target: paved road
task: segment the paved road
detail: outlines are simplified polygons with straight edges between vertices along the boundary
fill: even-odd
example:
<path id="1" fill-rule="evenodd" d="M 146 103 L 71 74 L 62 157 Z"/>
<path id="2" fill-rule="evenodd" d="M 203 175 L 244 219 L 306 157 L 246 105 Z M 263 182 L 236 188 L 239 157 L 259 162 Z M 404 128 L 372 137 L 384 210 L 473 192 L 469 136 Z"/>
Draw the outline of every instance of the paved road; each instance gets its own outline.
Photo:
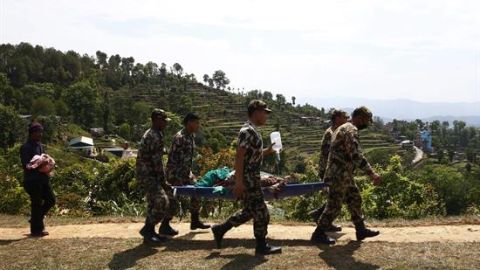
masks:
<path id="1" fill-rule="evenodd" d="M 415 146 L 414 147 L 416 154 L 413 160 L 412 161 L 412 165 L 414 165 L 418 163 L 420 161 L 421 161 L 424 155 L 424 151 L 419 148 Z"/>

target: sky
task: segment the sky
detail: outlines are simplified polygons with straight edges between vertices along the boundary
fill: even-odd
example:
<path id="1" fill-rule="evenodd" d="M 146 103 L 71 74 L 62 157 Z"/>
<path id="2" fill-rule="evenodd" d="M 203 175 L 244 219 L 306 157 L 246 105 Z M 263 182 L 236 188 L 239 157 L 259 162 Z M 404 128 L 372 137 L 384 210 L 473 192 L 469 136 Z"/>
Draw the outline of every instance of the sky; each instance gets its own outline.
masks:
<path id="1" fill-rule="evenodd" d="M 126 57 L 133 56 L 137 62 L 152 61 L 169 65 L 179 62 L 188 73 L 194 73 L 198 79 L 221 68 L 230 79 L 232 87 L 248 90 L 256 89 L 284 94 L 289 99 L 294 95 L 302 103 L 314 98 L 335 98 L 408 99 L 426 102 L 467 102 L 480 101 L 480 1 L 405 0 L 399 1 L 321 1 L 219 0 L 134 1 L 108 0 L 57 1 L 45 0 L 0 0 L 0 42 L 16 44 L 21 42 L 94 55 L 97 50 Z"/>

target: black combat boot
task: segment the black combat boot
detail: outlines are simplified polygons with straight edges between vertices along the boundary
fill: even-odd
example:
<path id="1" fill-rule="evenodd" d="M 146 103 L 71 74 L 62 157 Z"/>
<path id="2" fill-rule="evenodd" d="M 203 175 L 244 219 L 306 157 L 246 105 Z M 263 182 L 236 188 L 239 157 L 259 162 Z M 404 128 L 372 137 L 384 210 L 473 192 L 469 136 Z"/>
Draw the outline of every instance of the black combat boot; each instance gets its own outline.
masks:
<path id="1" fill-rule="evenodd" d="M 323 206 L 317 209 L 313 210 L 308 213 L 311 218 L 312 218 L 313 222 L 317 223 L 326 206 L 325 203 Z M 342 228 L 343 227 L 332 224 L 327 228 L 325 228 L 324 232 L 338 232 L 342 231 Z"/>
<path id="2" fill-rule="evenodd" d="M 224 223 L 212 226 L 211 230 L 212 230 L 216 244 L 217 248 L 221 248 L 221 244 L 224 236 L 226 232 L 230 230 L 233 226 L 233 225 L 231 222 L 227 221 Z"/>
<path id="3" fill-rule="evenodd" d="M 144 227 L 140 230 L 140 234 L 144 237 L 144 243 L 152 245 L 158 245 L 166 241 L 167 239 L 166 237 L 158 236 L 155 232 L 153 223 L 150 222 L 148 218 L 147 217 Z"/>
<path id="4" fill-rule="evenodd" d="M 321 229 L 317 226 L 316 230 L 314 232 L 311 237 L 311 242 L 315 244 L 323 244 L 332 245 L 336 243 L 336 241 L 328 236 L 323 229 Z"/>
<path id="5" fill-rule="evenodd" d="M 355 223 L 356 235 L 357 241 L 361 241 L 366 238 L 370 237 L 374 237 L 379 235 L 381 233 L 378 231 L 374 231 L 366 228 L 364 222 L 363 221 Z"/>
<path id="6" fill-rule="evenodd" d="M 282 253 L 282 248 L 278 246 L 272 246 L 266 243 L 266 242 L 265 238 L 257 238 L 256 241 L 255 255 L 264 255 L 277 254 Z"/>
<path id="7" fill-rule="evenodd" d="M 331 224 L 323 231 L 328 232 L 338 232 L 342 231 L 342 227 L 341 226 L 333 225 L 335 224 Z"/>
<path id="8" fill-rule="evenodd" d="M 320 208 L 316 209 L 309 212 L 308 215 L 311 217 L 312 221 L 316 223 L 320 217 L 323 212 L 324 208 L 323 206 Z"/>
<path id="9" fill-rule="evenodd" d="M 174 236 L 178 235 L 179 232 L 171 227 L 170 224 L 171 218 L 164 218 L 159 229 L 159 234 L 161 235 L 170 236 Z"/>
<path id="10" fill-rule="evenodd" d="M 200 221 L 199 217 L 199 213 L 191 213 L 191 221 L 190 228 L 191 230 L 202 229 L 207 229 L 211 227 L 211 226 Z"/>

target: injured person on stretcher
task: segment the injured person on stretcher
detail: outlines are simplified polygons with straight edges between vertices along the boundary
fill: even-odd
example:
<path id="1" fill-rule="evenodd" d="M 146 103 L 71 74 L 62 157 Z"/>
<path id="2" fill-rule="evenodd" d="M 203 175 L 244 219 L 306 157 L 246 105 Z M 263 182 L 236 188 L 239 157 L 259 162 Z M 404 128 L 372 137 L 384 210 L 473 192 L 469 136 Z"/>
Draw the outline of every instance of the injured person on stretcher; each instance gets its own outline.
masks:
<path id="1" fill-rule="evenodd" d="M 229 193 L 233 190 L 235 184 L 235 180 L 234 176 L 235 172 L 233 169 L 226 167 L 222 168 L 208 171 L 205 175 L 196 182 L 195 187 L 213 187 L 213 193 L 219 194 L 223 195 Z M 279 177 L 265 172 L 261 172 L 261 188 L 267 188 L 274 196 L 283 190 L 286 185 L 289 184 L 297 183 L 298 179 L 294 174 L 283 177 Z"/>

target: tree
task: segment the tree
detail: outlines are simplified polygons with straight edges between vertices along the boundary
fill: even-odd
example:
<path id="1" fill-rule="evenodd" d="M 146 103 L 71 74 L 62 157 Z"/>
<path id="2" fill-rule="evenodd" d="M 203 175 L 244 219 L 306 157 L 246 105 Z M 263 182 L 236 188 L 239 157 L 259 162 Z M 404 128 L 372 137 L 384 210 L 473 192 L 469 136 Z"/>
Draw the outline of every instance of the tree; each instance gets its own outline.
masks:
<path id="1" fill-rule="evenodd" d="M 126 109 L 127 115 L 127 122 L 130 126 L 131 132 L 130 140 L 139 140 L 144 132 L 144 127 L 149 121 L 150 114 L 153 108 L 147 103 L 139 101 L 141 102 L 135 102 L 132 107 L 130 103 Z"/>
<path id="2" fill-rule="evenodd" d="M 226 76 L 225 72 L 224 72 L 221 70 L 216 70 L 212 76 L 212 79 L 217 89 L 224 89 L 230 82 L 230 81 Z"/>
<path id="3" fill-rule="evenodd" d="M 133 57 L 129 57 L 127 58 L 121 58 L 121 65 L 120 65 L 122 72 L 122 83 L 123 85 L 132 83 L 132 76 L 131 78 L 133 67 L 134 69 L 134 63 L 135 61 Z"/>
<path id="4" fill-rule="evenodd" d="M 448 152 L 448 157 L 450 162 L 454 162 L 453 161 L 455 155 L 455 151 L 451 149 L 449 149 Z"/>
<path id="5" fill-rule="evenodd" d="M 208 86 L 212 88 L 214 87 L 214 82 L 212 78 L 209 78 L 208 81 Z"/>
<path id="6" fill-rule="evenodd" d="M 263 95 L 262 99 L 266 101 L 270 101 L 273 100 L 273 94 L 271 92 L 267 91 L 266 91 L 262 93 L 264 94 Z"/>
<path id="7" fill-rule="evenodd" d="M 120 66 L 122 70 L 126 75 L 130 75 L 131 72 L 134 66 L 134 63 L 135 61 L 133 57 L 129 57 L 125 58 L 121 58 L 121 64 Z"/>
<path id="8" fill-rule="evenodd" d="M 1 73 L 0 74 L 0 103 L 7 105 L 13 105 L 14 103 L 14 91 L 10 84 L 9 80 L 6 75 L 7 74 Z"/>
<path id="9" fill-rule="evenodd" d="M 81 125 L 85 128 L 90 128 L 96 124 L 98 108 L 98 95 L 97 90 L 92 87 L 88 82 L 78 82 L 67 88 L 64 97 L 65 102 L 68 106 L 72 116 L 74 122 Z"/>
<path id="10" fill-rule="evenodd" d="M 137 84 L 142 83 L 146 81 L 146 78 L 144 70 L 144 65 L 140 63 L 137 63 L 134 67 L 132 71 L 132 75 L 134 83 Z"/>
<path id="11" fill-rule="evenodd" d="M 476 153 L 474 149 L 472 148 L 467 148 L 465 152 L 466 158 L 469 162 L 474 163 L 476 162 Z"/>
<path id="12" fill-rule="evenodd" d="M 445 153 L 443 149 L 437 149 L 437 158 L 439 163 L 442 163 L 445 156 Z"/>
<path id="13" fill-rule="evenodd" d="M 178 63 L 174 63 L 173 66 L 173 73 L 179 77 L 183 74 L 183 67 Z"/>
<path id="14" fill-rule="evenodd" d="M 120 55 L 116 54 L 117 55 L 111 55 L 108 61 L 108 66 L 109 70 L 114 71 L 118 71 L 120 69 L 121 59 Z"/>
<path id="15" fill-rule="evenodd" d="M 56 115 L 63 117 L 67 117 L 69 113 L 67 104 L 62 100 L 60 99 L 58 100 L 56 100 L 54 104 L 55 106 L 55 111 Z"/>
<path id="16" fill-rule="evenodd" d="M 203 76 L 203 80 L 205 84 L 207 84 L 209 80 L 210 79 L 208 74 L 204 74 Z"/>
<path id="17" fill-rule="evenodd" d="M 112 110 L 110 101 L 111 91 L 111 90 L 107 88 L 105 89 L 101 89 L 102 94 L 99 102 L 101 103 L 100 111 L 101 113 L 101 123 L 103 128 L 106 133 L 109 133 L 111 129 L 110 127 L 112 122 Z"/>
<path id="18" fill-rule="evenodd" d="M 425 128 L 425 123 L 420 119 L 416 119 L 415 121 L 417 125 L 420 130 L 423 130 L 424 126 Z"/>
<path id="19" fill-rule="evenodd" d="M 292 96 L 291 100 L 292 98 L 292 104 L 295 105 L 296 103 L 296 97 L 294 96 Z"/>
<path id="20" fill-rule="evenodd" d="M 19 111 L 22 113 L 31 114 L 32 106 L 35 99 L 39 97 L 44 97 L 50 99 L 54 99 L 54 88 L 53 84 L 49 83 L 45 83 L 41 84 L 37 83 L 38 84 L 29 84 L 24 86 L 18 91 L 22 94 L 18 96 L 20 105 Z"/>
<path id="21" fill-rule="evenodd" d="M 107 54 L 100 51 L 97 51 L 96 54 L 97 62 L 97 66 L 101 69 L 105 69 L 107 66 Z"/>
<path id="22" fill-rule="evenodd" d="M 160 83 L 164 86 L 162 87 L 166 87 L 166 83 L 167 71 L 166 65 L 165 63 L 161 63 L 161 65 L 159 69 L 159 73 Z"/>
<path id="23" fill-rule="evenodd" d="M 76 52 L 69 50 L 64 56 L 63 60 L 63 64 L 64 68 L 67 73 L 69 78 L 68 78 L 70 82 L 77 81 L 80 76 L 82 68 L 81 66 L 80 57 Z"/>
<path id="24" fill-rule="evenodd" d="M 48 98 L 44 96 L 41 96 L 33 101 L 31 109 L 31 113 L 36 116 L 41 116 L 39 115 L 45 116 L 49 116 L 54 114 L 55 112 L 55 104 Z"/>
<path id="25" fill-rule="evenodd" d="M 131 113 L 128 113 L 128 122 L 131 126 L 138 125 L 142 125 L 149 121 L 149 116 L 152 110 L 151 106 L 147 103 L 143 102 L 135 102 L 131 108 Z"/>
<path id="26" fill-rule="evenodd" d="M 127 123 L 122 123 L 124 124 L 120 125 L 118 132 L 120 136 L 126 140 L 131 140 L 131 133 L 132 135 L 131 126 Z"/>
<path id="27" fill-rule="evenodd" d="M 149 61 L 144 67 L 144 72 L 145 76 L 149 79 L 153 79 L 153 77 L 158 75 L 159 73 L 158 65 L 155 63 L 151 61 Z"/>
<path id="28" fill-rule="evenodd" d="M 286 103 L 286 99 L 285 96 L 284 96 L 281 94 L 277 94 L 276 97 L 276 102 L 280 105 L 284 105 Z"/>
<path id="29" fill-rule="evenodd" d="M 384 126 L 384 122 L 380 117 L 376 116 L 375 116 L 373 120 L 373 124 L 372 127 L 374 131 L 382 131 Z"/>

